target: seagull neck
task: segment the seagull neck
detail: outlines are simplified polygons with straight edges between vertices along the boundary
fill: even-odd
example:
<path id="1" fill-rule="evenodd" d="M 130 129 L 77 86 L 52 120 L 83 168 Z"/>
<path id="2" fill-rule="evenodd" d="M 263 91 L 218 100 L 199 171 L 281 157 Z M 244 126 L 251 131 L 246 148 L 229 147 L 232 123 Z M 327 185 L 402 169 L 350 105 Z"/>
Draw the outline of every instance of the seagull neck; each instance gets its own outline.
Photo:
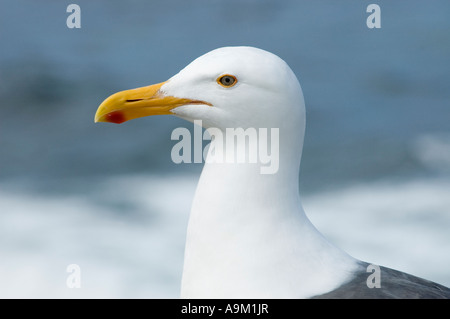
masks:
<path id="1" fill-rule="evenodd" d="M 199 183 L 197 195 L 204 197 L 200 193 L 215 192 L 208 195 L 209 201 L 215 200 L 215 205 L 220 205 L 222 200 L 233 201 L 240 203 L 254 203 L 266 199 L 275 202 L 285 199 L 295 199 L 295 204 L 299 204 L 299 196 L 298 181 L 303 139 L 285 138 L 283 130 L 272 129 L 269 133 L 261 129 L 253 135 L 250 129 L 245 130 L 241 129 L 239 138 L 236 132 L 232 133 L 227 132 L 218 139 L 215 134 L 212 138 L 205 164 Z M 280 191 L 284 192 L 280 199 Z"/>
<path id="2" fill-rule="evenodd" d="M 298 178 L 301 147 L 291 142 L 280 144 L 279 170 L 273 174 L 261 174 L 260 165 L 256 163 L 206 163 L 201 176 L 193 202 L 187 234 L 182 286 L 182 297 L 193 298 L 266 297 L 306 297 L 332 290 L 348 273 L 340 269 L 346 269 L 348 261 L 341 251 L 330 245 L 308 220 L 302 208 L 298 191 Z M 337 276 L 329 276 L 337 271 Z"/>
<path id="3" fill-rule="evenodd" d="M 207 227 L 218 228 L 211 231 L 226 232 L 230 231 L 222 227 L 224 221 L 233 225 L 241 225 L 246 224 L 252 227 L 277 227 L 276 222 L 286 220 L 293 220 L 297 223 L 307 226 L 311 225 L 303 211 L 300 200 L 298 181 L 302 142 L 280 137 L 281 143 L 275 147 L 275 140 L 270 139 L 272 148 L 272 171 L 263 169 L 270 167 L 268 164 L 258 163 L 212 162 L 210 157 L 216 151 L 223 152 L 224 158 L 230 158 L 230 153 L 239 150 L 251 151 L 255 145 L 251 145 L 252 141 L 241 139 L 234 148 L 227 147 L 218 140 L 213 138 L 210 146 L 209 153 L 198 184 L 192 207 L 189 228 L 193 229 Z M 256 218 L 258 225 L 253 224 Z M 274 173 L 273 167 L 277 167 Z M 245 143 L 245 146 L 238 143 Z"/>

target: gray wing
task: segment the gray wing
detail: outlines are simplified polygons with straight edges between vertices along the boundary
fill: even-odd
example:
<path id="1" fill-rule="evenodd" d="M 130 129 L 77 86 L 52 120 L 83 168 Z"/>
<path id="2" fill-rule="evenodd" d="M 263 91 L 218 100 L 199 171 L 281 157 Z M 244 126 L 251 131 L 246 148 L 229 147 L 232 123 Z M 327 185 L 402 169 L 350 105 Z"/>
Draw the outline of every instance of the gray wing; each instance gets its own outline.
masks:
<path id="1" fill-rule="evenodd" d="M 392 269 L 380 266 L 380 288 L 369 288 L 366 281 L 372 272 L 367 272 L 368 263 L 360 261 L 361 267 L 356 271 L 352 279 L 338 288 L 328 293 L 313 297 L 313 299 L 386 299 L 394 298 L 399 299 L 450 299 L 450 289 L 441 285 L 415 276 Z"/>

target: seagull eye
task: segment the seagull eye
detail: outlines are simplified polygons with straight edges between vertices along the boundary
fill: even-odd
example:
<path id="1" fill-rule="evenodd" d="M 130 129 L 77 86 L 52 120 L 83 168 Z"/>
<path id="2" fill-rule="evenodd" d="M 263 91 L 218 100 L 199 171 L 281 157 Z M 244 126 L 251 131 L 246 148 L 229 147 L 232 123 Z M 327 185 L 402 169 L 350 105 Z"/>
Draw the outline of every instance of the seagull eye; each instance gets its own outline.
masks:
<path id="1" fill-rule="evenodd" d="M 234 86 L 237 82 L 237 78 L 235 76 L 226 74 L 222 76 L 217 79 L 217 83 L 224 87 L 230 87 Z"/>

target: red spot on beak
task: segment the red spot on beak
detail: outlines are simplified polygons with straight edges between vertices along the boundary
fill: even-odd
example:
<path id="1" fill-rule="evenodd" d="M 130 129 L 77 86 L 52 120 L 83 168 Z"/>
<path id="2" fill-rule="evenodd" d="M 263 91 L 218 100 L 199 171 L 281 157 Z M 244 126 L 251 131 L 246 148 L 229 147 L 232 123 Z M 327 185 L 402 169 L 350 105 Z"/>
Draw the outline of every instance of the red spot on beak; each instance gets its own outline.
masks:
<path id="1" fill-rule="evenodd" d="M 106 114 L 105 119 L 109 122 L 113 123 L 120 124 L 126 121 L 126 120 L 123 113 L 120 111 L 113 111 L 113 112 Z"/>

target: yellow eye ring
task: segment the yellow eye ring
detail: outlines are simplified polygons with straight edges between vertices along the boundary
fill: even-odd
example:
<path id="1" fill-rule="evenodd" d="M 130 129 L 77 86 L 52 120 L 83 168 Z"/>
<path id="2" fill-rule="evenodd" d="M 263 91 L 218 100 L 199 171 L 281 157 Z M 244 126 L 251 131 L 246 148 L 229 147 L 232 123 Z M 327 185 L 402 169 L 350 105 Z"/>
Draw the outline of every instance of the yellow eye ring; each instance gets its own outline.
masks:
<path id="1" fill-rule="evenodd" d="M 227 74 L 221 76 L 217 79 L 217 83 L 224 87 L 228 88 L 233 86 L 237 83 L 237 79 L 235 76 Z"/>

